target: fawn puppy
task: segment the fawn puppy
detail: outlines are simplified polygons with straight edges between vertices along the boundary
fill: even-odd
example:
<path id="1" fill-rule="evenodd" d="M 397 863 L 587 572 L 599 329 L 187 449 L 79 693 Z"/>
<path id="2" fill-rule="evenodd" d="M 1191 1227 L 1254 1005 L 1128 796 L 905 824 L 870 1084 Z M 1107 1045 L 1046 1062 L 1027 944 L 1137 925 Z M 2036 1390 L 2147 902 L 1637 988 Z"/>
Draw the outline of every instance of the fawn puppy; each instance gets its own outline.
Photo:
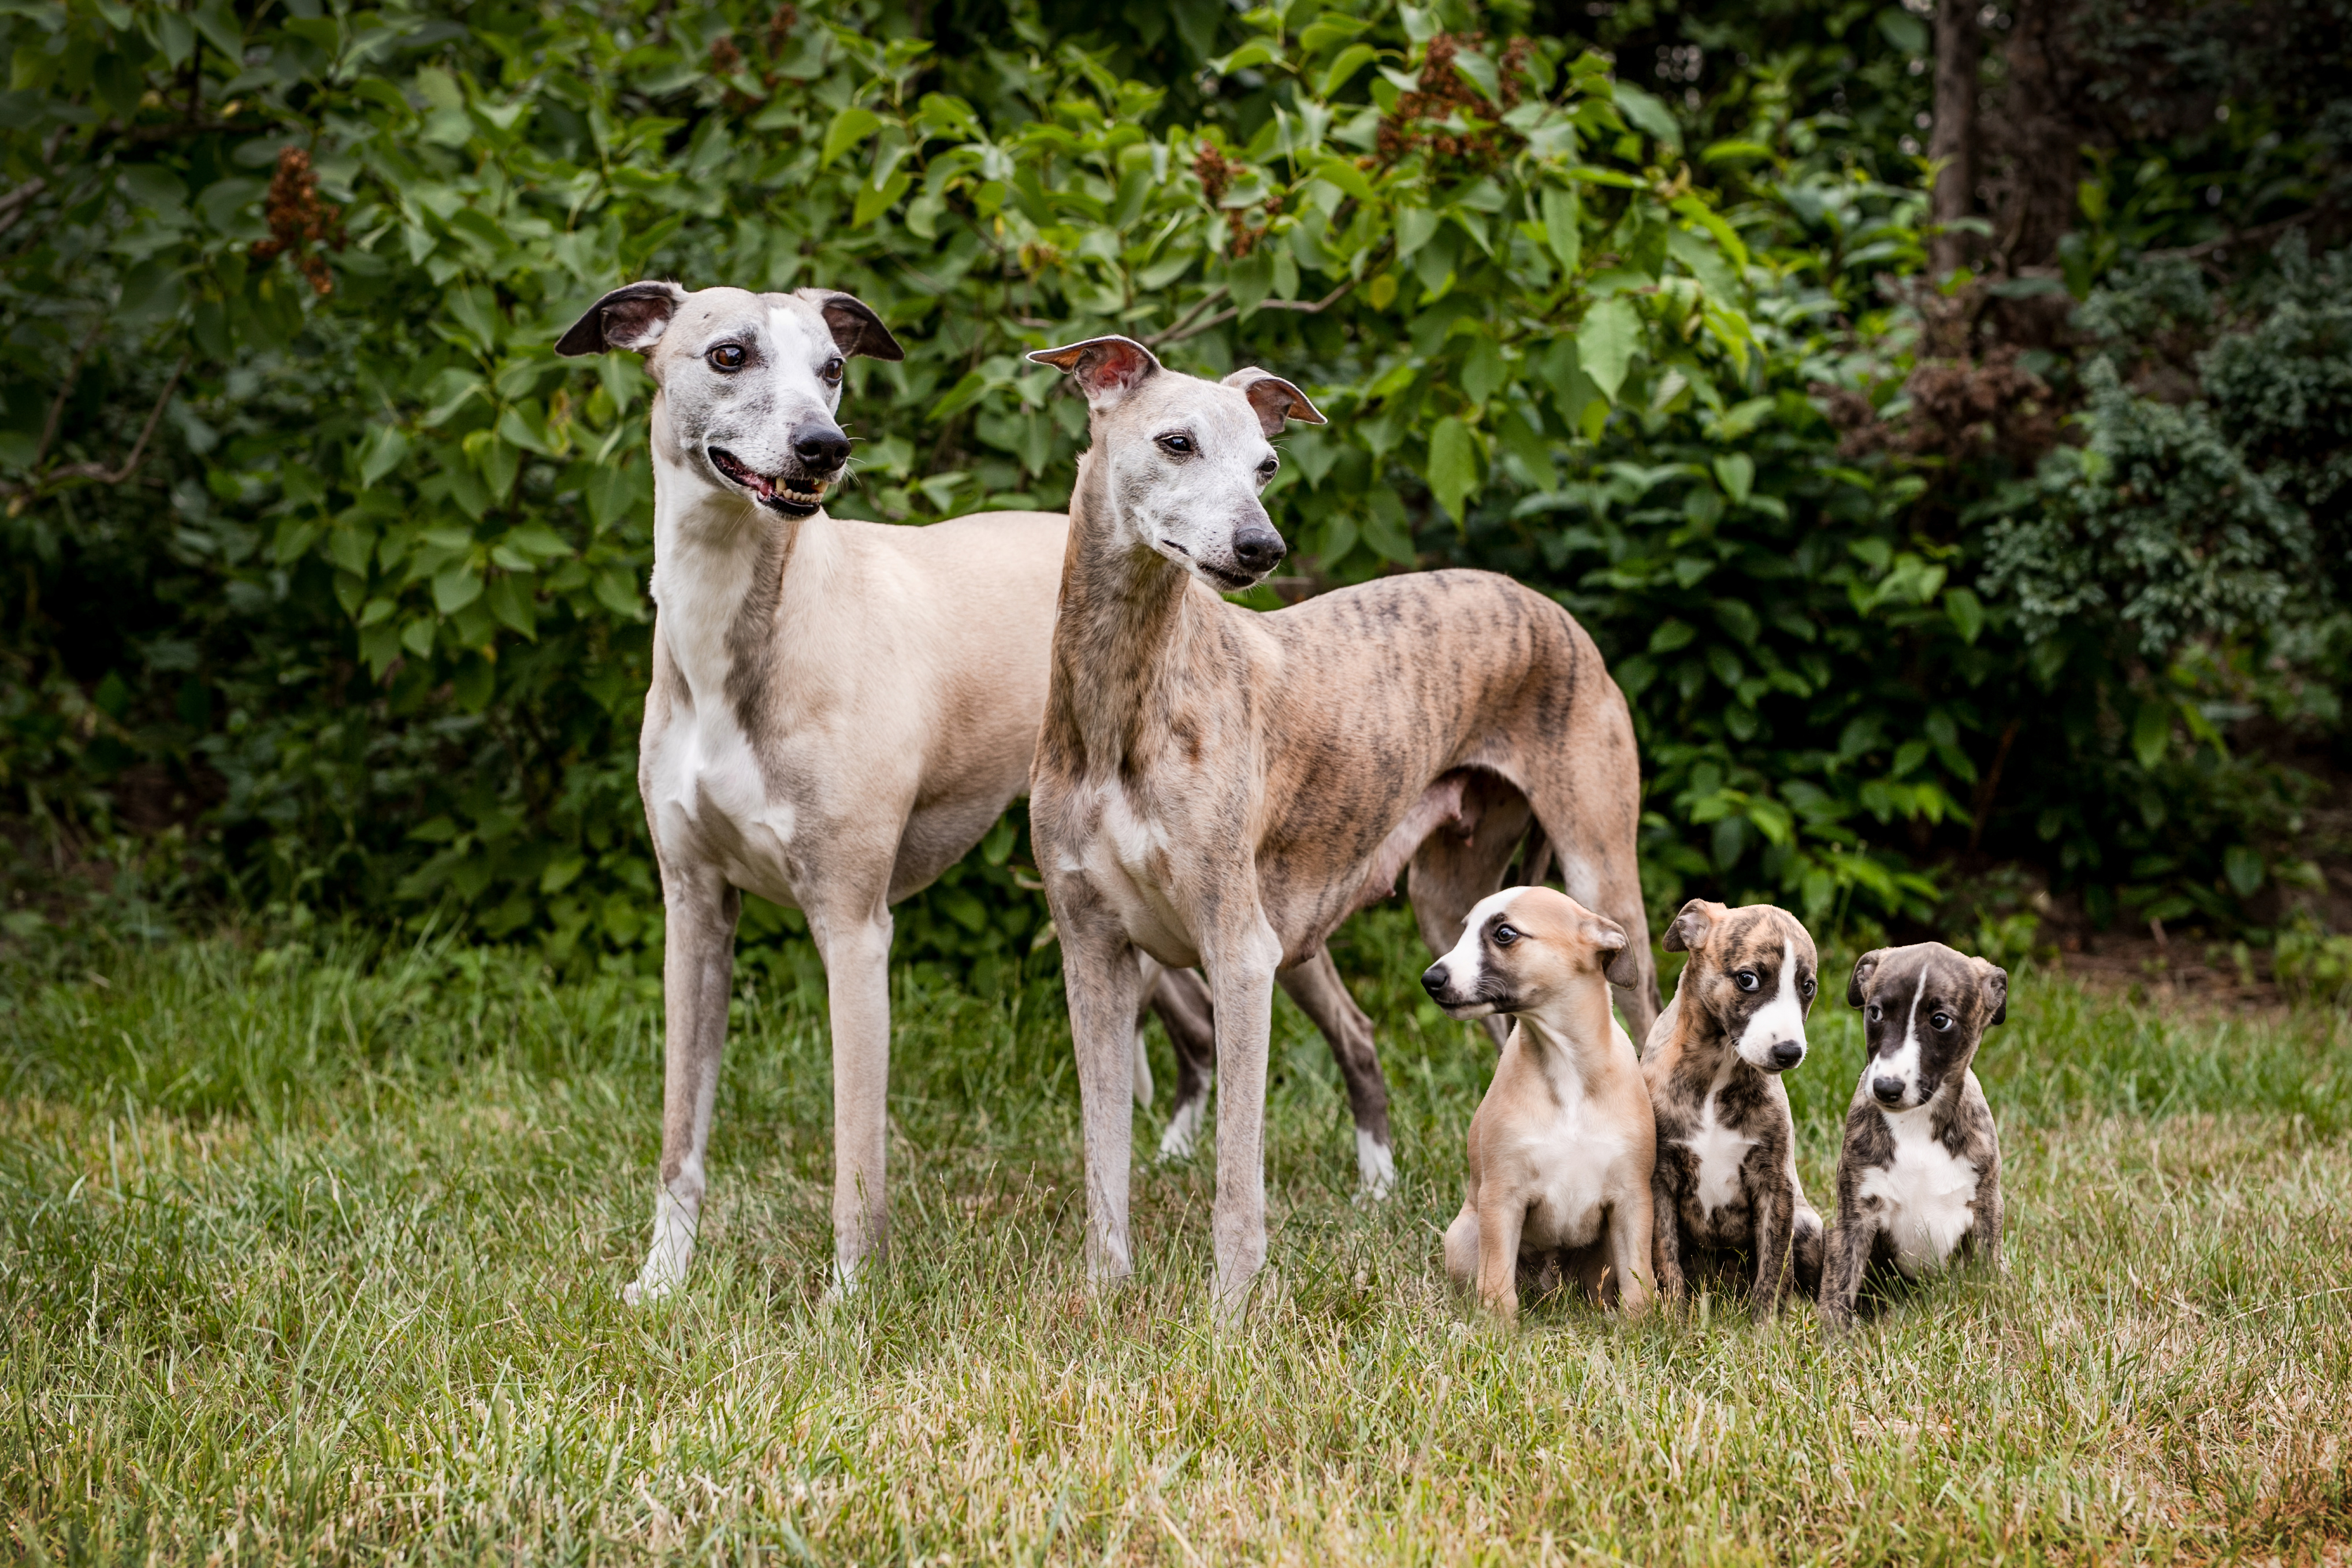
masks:
<path id="1" fill-rule="evenodd" d="M 1945 1263 L 1958 1249 L 1999 1266 L 2001 1226 L 1999 1138 L 1990 1107 L 1971 1065 L 1985 1029 L 2005 1020 L 2009 975 L 2001 968 L 1935 942 L 1869 952 L 1857 960 L 1846 995 L 1849 1005 L 1865 1009 L 1867 1056 L 1846 1120 L 1838 1172 L 1837 1228 L 1830 1239 L 1821 1304 L 1822 1318 L 1834 1330 L 1850 1325 L 1864 1274 L 1874 1262 L 1913 1279 Z"/>
<path id="2" fill-rule="evenodd" d="M 1446 1267 L 1457 1283 L 1475 1283 L 1480 1302 L 1507 1322 L 1517 1318 L 1520 1279 L 1542 1289 L 1570 1279 L 1634 1317 L 1648 1308 L 1655 1129 L 1638 1058 L 1612 1011 L 1609 985 L 1633 975 L 1623 928 L 1548 887 L 1519 887 L 1491 895 L 1473 908 L 1460 942 L 1422 976 L 1425 988 L 1449 1016 L 1463 1020 L 1502 1015 L 1514 1017 L 1493 1081 L 1470 1126 L 1465 1203 L 1444 1238 Z"/>
<path id="3" fill-rule="evenodd" d="M 1649 1034 L 1643 1068 L 1655 1120 L 1654 1270 L 1657 1291 L 1679 1300 L 1692 1274 L 1744 1279 L 1751 1314 L 1760 1321 L 1774 1312 L 1785 1295 L 1792 1253 L 1796 1288 L 1811 1296 L 1819 1286 L 1822 1226 L 1801 1190 L 1793 1160 L 1793 1125 L 1780 1074 L 1797 1066 L 1806 1054 L 1805 1021 L 1818 984 L 1816 948 L 1804 926 L 1787 911 L 1768 904 L 1736 908 L 1695 899 L 1685 905 L 1663 938 L 1664 948 L 1690 953 L 1675 994 Z"/>

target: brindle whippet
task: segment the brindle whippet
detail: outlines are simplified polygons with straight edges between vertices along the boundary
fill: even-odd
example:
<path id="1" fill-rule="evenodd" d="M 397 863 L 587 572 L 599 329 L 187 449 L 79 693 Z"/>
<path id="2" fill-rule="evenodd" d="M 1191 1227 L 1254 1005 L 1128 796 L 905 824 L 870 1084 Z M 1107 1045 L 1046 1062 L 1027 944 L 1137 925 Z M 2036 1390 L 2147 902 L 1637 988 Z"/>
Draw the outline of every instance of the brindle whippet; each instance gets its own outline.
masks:
<path id="1" fill-rule="evenodd" d="M 1031 355 L 1073 374 L 1090 405 L 1092 442 L 1080 465 L 1032 795 L 1033 833 L 1062 944 L 1083 1102 L 1089 1273 L 1102 1284 L 1129 1275 L 1129 1079 L 1142 952 L 1171 965 L 1203 964 L 1213 996 L 1219 1109 L 1213 1295 L 1221 1318 L 1239 1311 L 1266 1254 L 1261 1141 L 1273 984 L 1328 973 L 1318 956 L 1329 933 L 1409 858 L 1415 911 L 1434 951 L 1450 947 L 1472 905 L 1496 889 L 1531 816 L 1559 859 L 1570 894 L 1625 929 L 1636 962 L 1619 994 L 1629 1020 L 1645 1033 L 1656 1009 L 1635 854 L 1641 783 L 1627 706 L 1590 638 L 1559 605 L 1502 576 L 1462 570 L 1388 578 L 1260 616 L 1219 597 L 1260 581 L 1285 552 L 1258 494 L 1278 468 L 1271 440 L 1290 418 L 1323 422 L 1296 386 L 1255 368 L 1214 383 L 1164 370 L 1142 344 L 1110 336 Z M 1433 830 L 1461 802 L 1465 770 L 1497 803 L 1470 837 Z"/>
<path id="2" fill-rule="evenodd" d="M 607 293 L 557 343 L 562 354 L 641 352 L 657 389 L 652 404 L 656 620 L 638 770 L 666 908 L 664 1136 L 651 1247 L 627 1298 L 636 1303 L 667 1294 L 688 1270 L 707 1184 L 704 1163 L 726 1031 L 740 889 L 804 911 L 827 973 L 834 1062 L 835 1286 L 844 1287 L 887 1234 L 884 1184 L 889 1027 L 887 970 L 892 904 L 923 888 L 970 849 L 1026 786 L 1041 715 L 1067 519 L 1060 514 L 1001 511 L 911 529 L 830 518 L 820 506 L 852 450 L 835 418 L 847 356 L 900 359 L 901 349 L 872 310 L 848 294 L 814 289 L 783 294 L 644 281 Z M 1367 1184 L 1380 1191 L 1389 1164 L 1386 1101 L 1368 1019 L 1353 1010 L 1323 957 L 1332 1004 L 1318 1011 L 1356 1104 Z M 1205 986 L 1195 976 L 1155 973 L 1147 984 L 1193 1079 L 1211 1049 Z M 1134 1091 L 1148 1103 L 1150 1075 L 1139 1050 Z"/>

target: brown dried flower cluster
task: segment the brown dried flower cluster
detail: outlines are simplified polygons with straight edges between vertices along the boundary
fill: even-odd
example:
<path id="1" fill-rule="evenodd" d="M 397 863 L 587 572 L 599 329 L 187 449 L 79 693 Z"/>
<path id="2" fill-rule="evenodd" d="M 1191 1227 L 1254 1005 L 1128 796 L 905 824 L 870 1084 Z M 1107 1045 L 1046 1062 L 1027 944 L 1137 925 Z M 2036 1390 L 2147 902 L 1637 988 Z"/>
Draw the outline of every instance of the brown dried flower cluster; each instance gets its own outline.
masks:
<path id="1" fill-rule="evenodd" d="M 1511 38 L 1497 65 L 1500 111 L 1454 67 L 1460 51 L 1484 43 L 1483 32 L 1456 36 L 1441 32 L 1429 40 L 1416 89 L 1401 95 L 1392 111 L 1382 119 L 1378 129 L 1378 156 L 1382 163 L 1392 164 L 1423 147 L 1438 158 L 1486 167 L 1499 162 L 1507 153 L 1509 132 L 1490 123 L 1497 113 L 1516 107 L 1523 96 L 1534 45 L 1524 35 Z M 1486 127 L 1460 133 L 1442 128 L 1444 122 L 1458 115 L 1465 121 L 1486 122 Z M 1439 121 L 1437 129 L 1424 126 L 1423 121 Z"/>
<path id="2" fill-rule="evenodd" d="M 250 254 L 255 261 L 266 263 L 283 254 L 289 255 L 320 297 L 331 294 L 334 284 L 323 250 L 341 251 L 347 242 L 338 206 L 320 203 L 308 152 L 291 145 L 282 148 L 265 203 L 265 215 L 272 237 L 255 244 Z"/>
<path id="3" fill-rule="evenodd" d="M 1245 165 L 1225 157 L 1216 147 L 1204 143 L 1192 166 L 1211 207 L 1217 207 L 1240 175 L 1245 172 Z M 1242 208 L 1224 209 L 1223 216 L 1230 236 L 1230 255 L 1236 259 L 1249 255 L 1266 232 L 1265 224 L 1251 225 Z M 1268 219 L 1281 211 L 1282 198 L 1277 195 L 1269 196 L 1262 205 Z"/>
<path id="4" fill-rule="evenodd" d="M 1865 395 L 1820 384 L 1812 390 L 1825 400 L 1828 417 L 1843 433 L 1838 454 L 1848 458 L 1875 452 L 1958 459 L 1990 448 L 2020 467 L 2029 467 L 2059 443 L 2062 415 L 2046 383 L 2017 363 L 2018 347 L 1995 348 L 1979 363 L 1965 358 L 1930 361 L 1916 367 L 1905 384 L 1910 408 L 1893 421 L 1881 419 Z"/>

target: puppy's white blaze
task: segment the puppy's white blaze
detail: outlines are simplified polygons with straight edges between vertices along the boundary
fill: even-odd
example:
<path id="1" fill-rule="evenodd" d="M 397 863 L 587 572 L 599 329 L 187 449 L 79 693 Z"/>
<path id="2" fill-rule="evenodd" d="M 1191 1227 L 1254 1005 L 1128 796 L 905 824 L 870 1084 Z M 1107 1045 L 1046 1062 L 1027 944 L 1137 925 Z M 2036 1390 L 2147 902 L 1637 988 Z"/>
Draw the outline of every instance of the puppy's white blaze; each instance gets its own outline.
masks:
<path id="1" fill-rule="evenodd" d="M 1918 1033 L 1918 1013 L 1924 995 L 1927 976 L 1924 967 L 1909 1011 L 1903 1042 L 1895 1053 L 1883 1060 L 1874 1061 L 1866 1065 L 1865 1071 L 1874 1080 L 1881 1076 L 1899 1078 L 1903 1085 L 1902 1105 L 1910 1106 L 1919 1103 L 1918 1082 L 1923 1047 Z"/>
<path id="2" fill-rule="evenodd" d="M 1751 1015 L 1735 1047 L 1738 1055 L 1751 1065 L 1769 1068 L 1771 1047 L 1784 1040 L 1793 1040 L 1802 1047 L 1806 1042 L 1803 1003 L 1799 992 L 1792 942 L 1784 941 L 1783 960 L 1780 972 L 1778 990 L 1772 999 Z"/>
<path id="3" fill-rule="evenodd" d="M 1177 1107 L 1163 1132 L 1159 1150 L 1159 1158 L 1163 1162 L 1176 1162 L 1190 1158 L 1193 1152 L 1205 1119 L 1205 1094 Z"/>
<path id="4" fill-rule="evenodd" d="M 1888 1165 L 1867 1170 L 1856 1188 L 1861 1196 L 1883 1201 L 1882 1222 L 1893 1245 L 1898 1268 L 1909 1279 L 1943 1263 L 1974 1224 L 1972 1205 L 1979 1183 L 1976 1163 L 1952 1154 L 1934 1133 L 1930 1110 L 1922 1107 L 1906 1111 L 1882 1111 L 1895 1142 L 1895 1156 Z"/>
<path id="5" fill-rule="evenodd" d="M 1362 1196 L 1372 1201 L 1385 1200 L 1392 1192 L 1396 1183 L 1396 1170 L 1391 1149 L 1360 1127 L 1355 1133 L 1360 1175 L 1360 1189 Z"/>

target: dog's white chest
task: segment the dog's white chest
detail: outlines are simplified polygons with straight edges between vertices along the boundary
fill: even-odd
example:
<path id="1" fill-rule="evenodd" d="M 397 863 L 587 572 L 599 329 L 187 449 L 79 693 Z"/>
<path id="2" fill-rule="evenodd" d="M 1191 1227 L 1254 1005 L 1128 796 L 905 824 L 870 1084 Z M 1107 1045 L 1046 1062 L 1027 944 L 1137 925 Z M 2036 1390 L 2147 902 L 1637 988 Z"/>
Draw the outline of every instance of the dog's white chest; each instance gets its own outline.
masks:
<path id="1" fill-rule="evenodd" d="M 1130 941 L 1163 963 L 1184 967 L 1199 962 L 1196 938 L 1171 898 L 1172 865 L 1170 831 L 1118 784 L 1091 785 L 1090 796 L 1076 803 L 1081 829 L 1076 841 L 1064 850 L 1062 869 L 1084 875 L 1112 903 Z"/>
<path id="2" fill-rule="evenodd" d="M 1701 1108 L 1700 1115 L 1683 1144 L 1691 1152 L 1697 1168 L 1696 1198 L 1707 1214 L 1732 1202 L 1741 1189 L 1741 1167 L 1755 1140 L 1718 1121 L 1717 1093 L 1711 1089 Z"/>
<path id="3" fill-rule="evenodd" d="M 730 880 L 778 903 L 795 904 L 788 867 L 797 813 L 790 800 L 771 800 L 748 740 L 726 712 L 699 710 L 689 701 L 674 702 L 667 724 L 648 757 L 648 800 L 656 832 L 673 858 L 698 860 L 724 867 Z"/>
<path id="4" fill-rule="evenodd" d="M 1521 1245 L 1545 1248 L 1585 1247 L 1598 1239 L 1604 1217 L 1610 1172 L 1626 1153 L 1626 1141 L 1586 1106 L 1569 1108 L 1544 1134 L 1539 1157 L 1540 1184 L 1526 1220 Z"/>
<path id="5" fill-rule="evenodd" d="M 1863 1197 L 1881 1200 L 1880 1222 L 1893 1245 L 1898 1268 L 1908 1278 L 1942 1264 L 1973 1226 L 1979 1172 L 1974 1163 L 1952 1154 L 1934 1135 L 1922 1110 L 1891 1114 L 1882 1112 L 1895 1139 L 1895 1157 L 1887 1166 L 1873 1168 L 1864 1174 L 1856 1189 Z"/>

